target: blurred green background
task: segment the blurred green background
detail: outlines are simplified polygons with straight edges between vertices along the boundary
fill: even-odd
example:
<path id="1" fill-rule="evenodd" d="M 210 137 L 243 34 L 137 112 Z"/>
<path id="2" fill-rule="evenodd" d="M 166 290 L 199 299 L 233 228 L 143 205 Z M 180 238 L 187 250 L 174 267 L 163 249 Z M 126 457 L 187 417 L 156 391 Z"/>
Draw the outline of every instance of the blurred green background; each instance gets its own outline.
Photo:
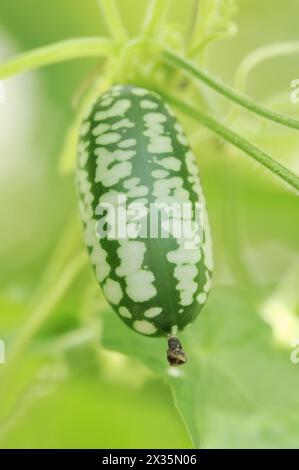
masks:
<path id="1" fill-rule="evenodd" d="M 155 364 L 142 359 L 143 344 L 138 337 L 133 355 L 115 338 L 108 338 L 99 314 L 101 299 L 87 263 L 83 273 L 77 276 L 30 338 L 30 315 L 38 310 L 40 299 L 46 304 L 52 301 L 54 285 L 64 260 L 83 246 L 80 235 L 73 175 L 65 177 L 58 172 L 58 161 L 66 131 L 74 116 L 74 96 L 84 80 L 94 69 L 97 61 L 88 59 L 52 66 L 37 72 L 24 74 L 6 82 L 6 103 L 0 106 L 0 174 L 1 246 L 0 338 L 6 342 L 7 363 L 0 366 L 0 447 L 190 448 L 192 443 L 180 415 L 188 422 L 186 409 L 175 408 L 168 382 Z M 195 148 L 210 214 L 215 253 L 214 293 L 211 302 L 195 325 L 203 334 L 203 345 L 211 336 L 218 358 L 223 358 L 231 347 L 221 378 L 216 377 L 204 384 L 206 395 L 213 394 L 213 400 L 207 404 L 207 396 L 202 397 L 201 382 L 190 384 L 180 391 L 181 404 L 193 393 L 198 416 L 197 429 L 202 447 L 296 447 L 298 440 L 298 383 L 299 365 L 290 364 L 291 341 L 299 336 L 299 255 L 298 198 L 277 180 L 242 155 L 213 138 L 198 143 Z M 107 34 L 95 0 L 0 0 L 0 58 L 66 38 Z M 239 63 L 253 49 L 269 43 L 299 39 L 299 3 L 295 0 L 241 0 L 237 19 L 238 33 L 235 37 L 217 42 L 209 49 L 208 68 L 227 82 L 232 83 Z M 298 56 L 274 58 L 260 65 L 250 76 L 247 89 L 251 96 L 289 114 L 299 117 L 299 105 L 291 105 L 289 99 L 290 81 L 299 77 Z M 261 121 L 240 111 L 241 118 L 234 122 L 234 128 L 295 171 L 299 171 L 299 141 L 296 133 Z M 223 392 L 223 374 L 229 377 L 238 369 L 236 389 L 246 387 L 247 383 L 260 383 L 262 389 L 269 375 L 269 409 L 266 402 L 245 410 L 228 394 L 229 407 L 221 399 Z M 125 24 L 132 34 L 138 32 L 147 0 L 118 0 Z M 236 357 L 245 351 L 237 348 L 247 330 L 231 315 L 232 311 L 246 323 L 254 309 L 259 320 L 249 327 L 253 348 L 234 370 Z M 175 0 L 171 18 L 183 27 L 187 26 L 193 2 Z M 19 337 L 26 339 L 17 360 L 10 368 L 9 349 Z M 263 341 L 279 355 L 279 361 L 272 365 L 271 356 L 263 363 L 258 351 L 264 352 Z M 187 122 L 186 129 L 196 138 L 197 127 Z M 111 326 L 126 335 L 117 319 Z M 257 400 L 261 390 L 257 389 L 251 393 Z M 225 292 L 225 301 L 219 301 L 219 292 Z M 219 117 L 225 116 L 220 99 Z M 154 347 L 146 342 L 145 349 Z"/>

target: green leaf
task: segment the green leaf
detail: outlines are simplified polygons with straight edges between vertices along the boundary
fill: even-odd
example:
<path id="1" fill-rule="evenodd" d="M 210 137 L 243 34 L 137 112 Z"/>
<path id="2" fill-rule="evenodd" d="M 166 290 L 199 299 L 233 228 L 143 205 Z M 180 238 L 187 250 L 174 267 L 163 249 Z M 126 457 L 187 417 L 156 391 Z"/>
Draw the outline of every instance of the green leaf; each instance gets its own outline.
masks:
<path id="1" fill-rule="evenodd" d="M 104 327 L 102 342 L 105 348 L 115 350 L 138 359 L 165 380 L 171 388 L 176 406 L 196 447 L 253 447 L 296 447 L 299 439 L 299 416 L 294 413 L 299 404 L 298 388 L 299 384 L 298 368 L 290 362 L 289 351 L 281 350 L 274 343 L 270 330 L 261 319 L 254 306 L 250 305 L 231 288 L 214 292 L 199 319 L 190 326 L 180 338 L 188 355 L 188 363 L 180 369 L 173 369 L 171 374 L 166 362 L 166 340 L 142 337 L 125 327 L 110 310 L 103 313 Z"/>

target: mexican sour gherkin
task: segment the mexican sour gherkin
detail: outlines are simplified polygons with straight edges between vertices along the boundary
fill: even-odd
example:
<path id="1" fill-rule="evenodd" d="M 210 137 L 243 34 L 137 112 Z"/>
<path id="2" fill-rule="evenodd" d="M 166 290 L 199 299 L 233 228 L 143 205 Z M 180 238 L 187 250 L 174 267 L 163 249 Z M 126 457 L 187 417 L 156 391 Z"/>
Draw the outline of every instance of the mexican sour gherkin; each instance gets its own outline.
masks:
<path id="1" fill-rule="evenodd" d="M 187 360 L 175 333 L 194 320 L 205 303 L 211 284 L 212 260 L 211 242 L 204 198 L 200 184 L 197 166 L 181 126 L 171 110 L 157 94 L 142 88 L 116 85 L 99 97 L 85 117 L 81 126 L 77 165 L 77 179 L 81 217 L 84 225 L 84 237 L 96 278 L 102 288 L 105 297 L 124 323 L 138 333 L 153 337 L 168 336 L 168 360 L 171 365 L 182 364 Z M 203 229 L 199 237 L 194 235 L 200 224 Z M 201 208 L 202 217 L 196 217 L 196 207 Z M 191 229 L 186 237 L 184 228 L 188 225 Z M 182 207 L 192 207 L 191 211 L 183 212 Z"/>

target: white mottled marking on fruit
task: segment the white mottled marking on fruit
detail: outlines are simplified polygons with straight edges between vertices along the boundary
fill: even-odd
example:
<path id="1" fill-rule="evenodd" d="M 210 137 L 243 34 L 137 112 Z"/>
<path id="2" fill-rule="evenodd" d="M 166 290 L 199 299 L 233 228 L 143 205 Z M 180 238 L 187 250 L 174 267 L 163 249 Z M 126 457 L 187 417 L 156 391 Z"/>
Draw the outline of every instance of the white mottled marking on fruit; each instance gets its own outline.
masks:
<path id="1" fill-rule="evenodd" d="M 149 300 L 154 297 L 157 293 L 156 288 L 152 285 L 155 279 L 153 273 L 150 271 L 140 269 L 137 271 L 130 274 L 126 277 L 127 290 L 127 295 L 135 302 L 144 302 Z"/>
<path id="2" fill-rule="evenodd" d="M 86 217 L 86 211 L 90 212 L 90 208 L 87 208 L 85 202 L 85 197 L 90 194 L 92 195 L 90 189 L 91 189 L 91 185 L 89 186 L 90 182 L 85 183 L 85 178 L 87 181 L 88 177 L 87 172 L 81 171 L 77 171 L 77 182 L 78 188 L 80 193 L 83 198 L 81 201 L 80 210 L 84 211 L 81 214 L 82 218 L 86 223 L 88 219 Z M 91 215 L 89 212 L 89 218 L 93 216 L 93 214 L 91 211 Z M 83 173 L 87 174 L 86 178 Z"/>
<path id="3" fill-rule="evenodd" d="M 108 278 L 103 286 L 103 292 L 107 300 L 111 303 L 115 305 L 119 304 L 123 296 L 123 293 L 121 287 L 119 283 L 112 279 Z"/>
<path id="4" fill-rule="evenodd" d="M 158 106 L 158 104 L 152 101 L 148 100 L 147 100 L 143 99 L 145 100 L 141 100 L 140 106 L 144 109 L 156 109 Z"/>
<path id="5" fill-rule="evenodd" d="M 105 278 L 109 275 L 110 271 L 110 267 L 106 260 L 107 256 L 107 252 L 101 247 L 100 242 L 97 238 L 96 246 L 95 243 L 90 254 L 90 258 L 91 262 L 95 268 L 95 272 L 96 278 L 100 283 L 104 281 Z M 95 221 L 92 222 L 95 223 Z"/>
<path id="6" fill-rule="evenodd" d="M 143 118 L 145 122 L 146 130 L 144 133 L 145 136 L 149 137 L 149 143 L 147 147 L 148 152 L 153 153 L 171 153 L 173 150 L 171 139 L 169 136 L 165 135 L 165 130 L 162 124 L 166 122 L 167 118 L 164 114 L 157 112 L 150 112 L 145 114 Z"/>
<path id="7" fill-rule="evenodd" d="M 113 101 L 113 97 L 108 97 L 106 98 L 101 100 L 101 104 L 100 102 L 101 107 L 107 107 L 111 105 Z"/>
<path id="8" fill-rule="evenodd" d="M 192 184 L 192 188 L 193 190 L 198 196 L 200 200 L 204 200 L 202 189 L 200 183 L 198 167 L 196 163 L 196 160 L 194 155 L 192 151 L 190 150 L 186 153 L 185 158 L 188 171 L 190 175 L 187 180 Z"/>
<path id="9" fill-rule="evenodd" d="M 120 161 L 131 159 L 132 157 L 136 155 L 136 151 L 134 150 L 129 150 L 117 149 L 119 150 L 115 150 L 114 153 L 115 158 Z"/>
<path id="10" fill-rule="evenodd" d="M 134 177 L 129 179 L 125 181 L 124 181 L 123 185 L 125 189 L 130 189 L 134 187 L 140 182 L 140 178 L 136 177 Z"/>
<path id="11" fill-rule="evenodd" d="M 188 142 L 184 134 L 184 132 L 182 127 L 180 123 L 176 122 L 176 125 L 175 123 L 174 127 L 177 132 L 177 138 L 180 143 L 185 146 L 188 146 Z"/>
<path id="12" fill-rule="evenodd" d="M 199 262 L 201 258 L 201 254 L 200 250 L 187 249 L 182 246 L 181 246 L 176 250 L 174 250 L 167 253 L 167 257 L 168 261 L 177 265 L 198 263 Z"/>
<path id="13" fill-rule="evenodd" d="M 131 162 L 125 161 L 135 155 L 136 151 L 124 150 L 117 150 L 113 152 L 109 152 L 105 147 L 98 147 L 95 151 L 95 155 L 97 155 L 96 163 L 97 163 L 95 178 L 95 182 L 102 182 L 103 186 L 109 187 L 117 183 L 128 176 L 132 173 L 132 166 Z M 120 161 L 120 163 L 116 163 L 114 162 Z M 112 167 L 111 165 L 114 163 Z"/>
<path id="14" fill-rule="evenodd" d="M 131 313 L 126 307 L 122 306 L 121 306 L 118 311 L 121 316 L 125 318 L 131 319 L 132 318 L 132 314 Z"/>
<path id="15" fill-rule="evenodd" d="M 134 122 L 130 121 L 128 118 L 124 118 L 126 119 L 123 119 L 114 123 L 111 127 L 112 130 L 116 130 L 120 128 L 131 128 L 135 126 Z"/>
<path id="16" fill-rule="evenodd" d="M 137 197 L 142 197 L 147 195 L 149 190 L 147 186 L 143 185 L 138 186 L 139 181 L 140 183 L 140 178 L 136 177 L 133 177 L 123 183 L 124 188 L 128 190 L 127 196 L 136 198 Z"/>
<path id="17" fill-rule="evenodd" d="M 86 245 L 90 247 L 92 247 L 94 243 L 94 234 L 95 230 L 94 229 L 95 225 L 92 225 L 92 223 L 93 219 L 91 217 L 91 222 L 86 223 L 86 225 L 84 231 L 84 240 Z"/>
<path id="18" fill-rule="evenodd" d="M 140 241 L 134 241 L 124 240 L 121 244 L 117 251 L 118 256 L 121 262 L 121 263 L 116 269 L 116 274 L 120 277 L 124 277 L 133 272 L 139 269 L 142 265 L 146 248 L 145 243 Z"/>
<path id="19" fill-rule="evenodd" d="M 143 135 L 150 138 L 151 139 L 155 138 L 159 135 L 162 135 L 164 131 L 164 128 L 162 124 L 157 123 L 155 126 L 153 126 L 150 128 L 147 127 L 145 131 L 144 130 Z"/>
<path id="20" fill-rule="evenodd" d="M 93 242 L 91 251 L 90 255 L 90 259 L 95 269 L 95 273 L 97 281 L 101 283 L 109 274 L 111 270 L 110 266 L 107 261 L 107 252 L 101 247 L 98 239 L 96 238 Z M 91 229 L 94 233 L 94 229 L 96 222 L 94 218 L 89 224 Z"/>
<path id="21" fill-rule="evenodd" d="M 176 119 L 176 115 L 175 114 L 171 107 L 167 104 L 165 104 L 165 108 L 169 115 L 174 118 Z"/>
<path id="22" fill-rule="evenodd" d="M 104 167 L 104 165 L 98 164 L 96 172 L 96 176 L 95 181 L 97 182 L 101 182 L 105 187 L 109 187 L 114 185 L 118 183 L 121 179 L 125 178 L 131 174 L 132 170 L 132 163 L 124 161 L 126 162 L 115 163 L 110 169 L 107 169 L 108 165 Z M 101 172 L 101 168 L 105 170 L 104 172 Z"/>
<path id="23" fill-rule="evenodd" d="M 186 138 L 183 134 L 179 134 L 178 132 L 177 137 L 177 138 L 179 142 L 180 143 L 185 146 L 189 145 L 188 144 L 188 142 Z"/>
<path id="24" fill-rule="evenodd" d="M 148 309 L 144 312 L 144 316 L 147 318 L 153 318 L 157 316 L 162 312 L 162 308 L 158 307 L 153 307 Z"/>
<path id="25" fill-rule="evenodd" d="M 91 194 L 90 189 L 91 191 L 91 184 L 89 181 L 89 176 L 87 171 L 82 169 L 83 170 L 77 171 L 77 177 L 79 189 L 80 192 L 85 195 L 89 193 Z"/>
<path id="26" fill-rule="evenodd" d="M 111 269 L 106 259 L 107 255 L 106 251 L 101 247 L 100 242 L 95 233 L 95 229 L 97 221 L 93 217 L 93 212 L 91 206 L 91 204 L 94 198 L 90 190 L 91 186 L 88 180 L 88 172 L 85 170 L 79 170 L 77 173 L 77 178 L 80 192 L 84 195 L 84 203 L 82 199 L 79 206 L 82 219 L 85 222 L 84 237 L 86 245 L 91 248 L 90 255 L 91 264 L 94 266 L 96 278 L 101 283 L 109 274 Z"/>
<path id="27" fill-rule="evenodd" d="M 157 332 L 157 328 L 152 324 L 144 320 L 136 320 L 133 324 L 133 328 L 137 331 L 146 335 L 151 335 Z"/>
<path id="28" fill-rule="evenodd" d="M 188 151 L 187 151 L 185 156 L 186 158 L 186 163 L 189 173 L 194 176 L 194 175 L 198 175 L 198 168 L 197 166 L 195 157 L 192 151 L 190 150 Z"/>
<path id="29" fill-rule="evenodd" d="M 130 100 L 126 99 L 120 99 L 114 103 L 110 108 L 105 111 L 100 111 L 96 112 L 95 116 L 95 120 L 98 121 L 105 120 L 112 117 L 124 115 L 129 108 L 130 108 L 132 104 Z"/>
<path id="30" fill-rule="evenodd" d="M 110 125 L 105 123 L 102 123 L 98 125 L 93 129 L 92 133 L 94 136 L 98 136 L 105 133 L 110 130 Z"/>
<path id="31" fill-rule="evenodd" d="M 131 147 L 135 145 L 136 145 L 136 139 L 132 138 L 128 139 L 122 141 L 118 143 L 118 146 L 121 148 L 126 148 Z"/>
<path id="32" fill-rule="evenodd" d="M 181 305 L 187 306 L 192 304 L 193 300 L 192 293 L 186 291 L 182 291 L 180 295 L 180 301 Z"/>
<path id="33" fill-rule="evenodd" d="M 114 87 L 111 88 L 110 92 L 112 96 L 112 97 L 116 97 L 120 96 L 120 94 L 123 88 L 118 88 L 114 86 Z"/>
<path id="34" fill-rule="evenodd" d="M 144 96 L 148 94 L 149 93 L 146 89 L 140 88 L 133 88 L 132 91 L 133 94 L 137 96 Z"/>
<path id="35" fill-rule="evenodd" d="M 166 169 L 169 170 L 175 171 L 179 171 L 181 167 L 182 163 L 178 158 L 172 157 L 165 157 L 161 159 L 157 158 L 154 158 L 154 162 Z"/>
<path id="36" fill-rule="evenodd" d="M 120 277 L 125 277 L 127 295 L 135 302 L 141 302 L 146 301 L 156 295 L 156 289 L 152 284 L 154 281 L 154 276 L 152 272 L 141 269 L 143 263 L 146 246 L 144 242 L 138 241 L 124 240 L 120 242 L 120 247 L 116 250 L 121 262 L 120 264 L 116 269 L 116 274 Z"/>
<path id="37" fill-rule="evenodd" d="M 204 290 L 207 294 L 210 290 L 211 286 L 211 278 L 208 272 L 206 272 L 206 281 L 203 287 Z"/>
<path id="38" fill-rule="evenodd" d="M 132 164 L 129 162 L 122 162 L 115 164 L 111 169 L 107 171 L 105 176 L 102 181 L 103 185 L 107 187 L 114 185 L 120 181 L 121 179 L 125 178 L 131 174 L 132 170 Z"/>
<path id="39" fill-rule="evenodd" d="M 80 136 L 84 136 L 89 132 L 91 124 L 90 121 L 87 121 L 83 122 L 80 128 Z"/>
<path id="40" fill-rule="evenodd" d="M 180 177 L 173 177 L 171 178 L 158 180 L 154 182 L 153 189 L 153 195 L 156 197 L 161 197 L 170 195 L 171 190 L 175 188 L 179 188 L 183 186 L 183 179 Z"/>
<path id="41" fill-rule="evenodd" d="M 163 170 L 153 170 L 151 173 L 152 177 L 157 178 L 155 179 L 160 179 L 165 178 L 169 176 L 169 171 Z"/>
<path id="42" fill-rule="evenodd" d="M 119 197 L 120 193 L 118 191 L 112 190 L 110 190 L 106 192 L 99 197 L 99 204 L 106 203 L 108 203 L 115 207 L 119 204 Z"/>
<path id="43" fill-rule="evenodd" d="M 87 224 L 89 220 L 93 217 L 93 212 L 90 206 L 87 206 L 84 199 L 81 199 L 79 202 L 79 207 L 80 215 L 85 226 Z M 82 193 L 81 196 L 82 198 Z"/>
<path id="44" fill-rule="evenodd" d="M 119 133 L 111 132 L 109 133 L 103 134 L 97 137 L 96 140 L 96 144 L 103 145 L 107 145 L 118 142 L 121 138 L 122 137 Z"/>
<path id="45" fill-rule="evenodd" d="M 122 86 L 124 85 L 113 85 L 112 90 L 118 92 L 122 91 L 124 87 Z"/>
<path id="46" fill-rule="evenodd" d="M 142 197 L 147 195 L 149 191 L 148 187 L 144 185 L 140 186 L 137 186 L 133 188 L 131 188 L 127 194 L 128 197 Z"/>
<path id="47" fill-rule="evenodd" d="M 158 124 L 164 123 L 167 121 L 167 117 L 163 114 L 159 112 L 149 112 L 144 115 L 144 120 L 148 126 L 150 129 L 150 127 L 154 127 Z"/>
<path id="48" fill-rule="evenodd" d="M 84 110 L 83 116 L 83 120 L 90 120 L 90 117 L 94 109 L 94 103 L 90 105 Z"/>
<path id="49" fill-rule="evenodd" d="M 88 141 L 85 142 L 81 141 L 80 140 L 78 147 L 78 161 L 79 165 L 81 168 L 85 166 L 89 157 L 89 153 L 87 149 L 88 147 Z"/>
<path id="50" fill-rule="evenodd" d="M 165 193 L 161 193 L 161 195 L 157 197 L 156 198 L 156 202 L 159 203 L 165 203 L 172 204 L 190 202 L 189 193 L 187 190 L 181 187 L 174 188 L 173 195 L 165 195 Z"/>
<path id="51" fill-rule="evenodd" d="M 190 201 L 189 194 L 189 193 L 186 189 L 182 188 L 177 188 L 175 191 L 174 195 L 178 202 L 186 202 Z"/>
<path id="52" fill-rule="evenodd" d="M 185 240 L 182 238 L 177 240 L 179 247 L 175 250 L 171 251 L 167 253 L 167 260 L 171 263 L 175 264 L 176 266 L 174 270 L 174 276 L 179 282 L 177 283 L 176 288 L 180 294 L 180 304 L 184 306 L 192 304 L 194 295 L 198 287 L 197 283 L 195 279 L 198 273 L 198 269 L 196 265 L 200 260 L 201 257 L 199 249 L 193 249 L 185 248 L 184 244 Z"/>
<path id="53" fill-rule="evenodd" d="M 111 93 L 109 92 L 112 90 L 109 90 L 107 91 L 103 94 L 101 95 L 101 99 L 105 99 L 109 97 L 111 97 Z"/>
<path id="54" fill-rule="evenodd" d="M 197 269 L 195 265 L 190 265 L 184 264 L 186 265 L 182 265 L 176 266 L 176 267 L 174 271 L 174 277 L 179 280 L 182 284 L 182 285 L 186 285 L 187 284 L 194 279 L 197 274 Z"/>
<path id="55" fill-rule="evenodd" d="M 175 130 L 179 133 L 183 133 L 183 129 L 182 125 L 178 122 L 177 121 L 174 125 Z"/>
<path id="56" fill-rule="evenodd" d="M 206 302 L 207 298 L 207 294 L 205 293 L 200 293 L 196 298 L 196 299 L 199 304 L 204 304 Z"/>
<path id="57" fill-rule="evenodd" d="M 91 193 L 87 193 L 84 197 L 84 201 L 87 206 L 88 206 L 92 203 L 93 199 L 94 199 L 92 194 Z"/>

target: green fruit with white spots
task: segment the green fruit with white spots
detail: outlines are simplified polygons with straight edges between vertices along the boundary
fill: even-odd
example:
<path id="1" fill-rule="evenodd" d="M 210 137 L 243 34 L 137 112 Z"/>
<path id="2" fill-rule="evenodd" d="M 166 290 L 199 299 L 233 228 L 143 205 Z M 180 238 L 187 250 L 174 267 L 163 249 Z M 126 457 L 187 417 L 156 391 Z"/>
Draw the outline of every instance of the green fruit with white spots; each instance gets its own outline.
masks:
<path id="1" fill-rule="evenodd" d="M 212 262 L 212 250 L 204 198 L 201 188 L 195 158 L 188 144 L 182 128 L 171 110 L 157 94 L 141 88 L 117 85 L 98 98 L 82 123 L 78 150 L 77 177 L 81 218 L 84 225 L 85 240 L 96 277 L 108 302 L 127 325 L 139 333 L 149 336 L 164 336 L 171 335 L 193 321 L 206 301 L 211 282 Z M 195 207 L 201 208 L 203 215 L 203 237 L 188 240 L 175 229 L 176 225 L 184 228 L 183 219 L 194 229 L 199 226 Z M 158 207 L 166 203 L 170 208 L 193 206 L 188 215 L 168 209 L 168 225 L 159 218 L 154 225 L 151 207 Z M 127 219 L 123 225 L 130 232 L 125 234 L 119 231 L 121 223 L 108 215 L 108 207 L 115 208 L 118 215 L 124 216 L 123 208 L 127 209 Z M 147 225 L 146 235 L 139 232 L 133 215 L 140 210 Z M 117 230 L 113 237 L 99 235 L 99 226 L 103 232 Z M 156 230 L 152 236 L 153 223 Z"/>

